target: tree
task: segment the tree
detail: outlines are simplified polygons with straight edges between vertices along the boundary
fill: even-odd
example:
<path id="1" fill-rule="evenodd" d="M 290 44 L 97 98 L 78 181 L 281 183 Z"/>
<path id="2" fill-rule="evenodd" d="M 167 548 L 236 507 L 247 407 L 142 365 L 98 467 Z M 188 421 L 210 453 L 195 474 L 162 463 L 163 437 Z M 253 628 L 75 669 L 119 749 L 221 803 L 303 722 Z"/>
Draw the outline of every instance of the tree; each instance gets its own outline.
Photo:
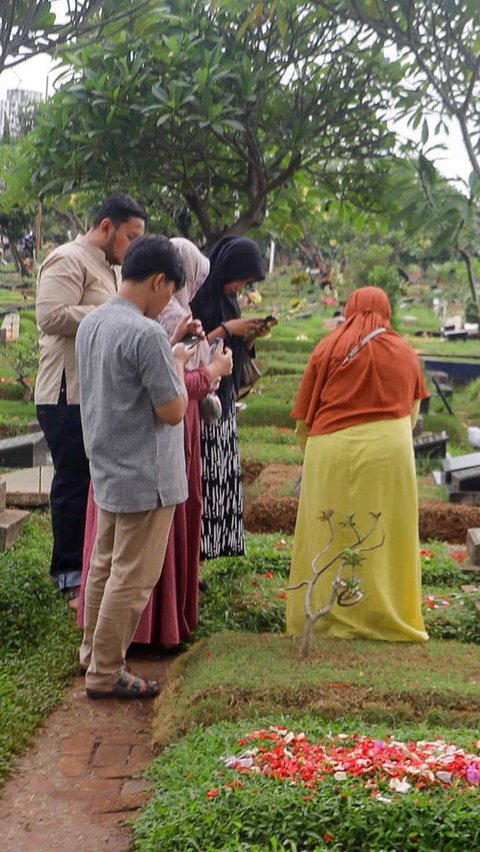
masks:
<path id="1" fill-rule="evenodd" d="M 6 116 L 4 120 L 4 125 L 2 138 L 1 142 L 6 145 L 10 144 L 11 138 L 9 119 Z"/>
<path id="2" fill-rule="evenodd" d="M 479 209 L 480 179 L 473 171 L 470 182 L 468 196 L 461 192 L 440 174 L 428 157 L 421 153 L 415 158 L 397 160 L 391 174 L 391 182 L 389 193 L 392 199 L 387 217 L 391 228 L 402 228 L 407 238 L 426 241 L 429 259 L 437 259 L 457 254 L 465 264 L 472 300 L 479 307 L 479 296 L 473 260 L 480 250 L 480 213 Z"/>
<path id="3" fill-rule="evenodd" d="M 300 648 L 300 657 L 305 660 L 310 652 L 314 626 L 319 619 L 329 614 L 335 605 L 346 607 L 354 605 L 362 600 L 361 581 L 357 574 L 357 570 L 366 559 L 364 554 L 382 547 L 385 539 L 384 531 L 380 540 L 376 545 L 362 546 L 375 534 L 381 513 L 370 513 L 372 521 L 369 531 L 362 535 L 358 530 L 354 513 L 348 517 L 338 525 L 352 531 L 352 543 L 348 546 L 337 546 L 333 555 L 329 552 L 334 544 L 335 534 L 332 519 L 334 514 L 333 510 L 327 510 L 320 513 L 319 520 L 328 525 L 329 535 L 327 543 L 313 559 L 311 565 L 311 578 L 302 580 L 297 584 L 286 588 L 286 592 L 306 588 L 304 605 L 305 617 L 304 631 Z M 313 597 L 318 581 L 328 570 L 335 575 L 331 583 L 323 605 L 314 610 Z M 344 573 L 349 568 L 351 573 L 350 577 L 345 579 Z"/>
<path id="4" fill-rule="evenodd" d="M 61 47 L 75 40 L 98 35 L 105 26 L 118 23 L 124 24 L 126 17 L 132 17 L 148 4 L 148 0 L 141 2 L 104 2 L 104 0 L 67 0 L 64 15 L 64 20 L 60 20 L 53 8 L 55 4 L 49 0 L 0 0 L 0 75 L 4 69 L 13 67 L 40 53 L 56 54 Z"/>
<path id="5" fill-rule="evenodd" d="M 30 276 L 30 272 L 20 256 L 17 247 L 17 241 L 30 229 L 34 216 L 34 202 L 29 198 L 28 177 L 28 172 L 18 173 L 18 157 L 21 144 L 16 141 L 9 144 L 0 144 L 0 180 L 1 184 L 0 197 L 0 231 L 5 234 L 8 238 L 17 272 L 26 277 Z"/>
<path id="6" fill-rule="evenodd" d="M 447 117 L 458 124 L 474 172 L 480 176 L 480 160 L 478 150 L 480 138 L 480 115 L 478 108 L 480 93 L 480 53 L 478 47 L 478 34 L 480 30 L 480 6 L 477 0 L 388 0 L 318 0 L 321 7 L 345 21 L 359 26 L 359 38 L 373 37 L 382 48 L 396 47 L 403 82 L 396 94 L 395 102 L 399 112 L 410 116 L 414 128 L 422 124 L 423 142 L 429 137 L 428 116 L 437 116 L 435 132 L 448 131 Z"/>
<path id="7" fill-rule="evenodd" d="M 256 27 L 244 26 L 248 19 L 242 0 L 233 0 L 221 7 L 206 0 L 177 0 L 162 14 L 138 16 L 130 29 L 101 39 L 97 43 L 65 57 L 74 69 L 72 78 L 44 109 L 44 115 L 32 137 L 33 181 L 42 195 L 69 193 L 74 189 L 105 191 L 115 187 L 127 189 L 174 222 L 179 231 L 211 243 L 226 231 L 240 234 L 263 224 L 268 206 L 301 171 L 340 195 L 369 192 L 382 169 L 381 157 L 394 141 L 382 118 L 386 105 L 382 83 L 388 73 L 388 62 L 368 48 L 352 44 L 348 29 L 319 11 L 317 2 L 291 4 L 282 32 L 274 21 L 263 16 Z"/>

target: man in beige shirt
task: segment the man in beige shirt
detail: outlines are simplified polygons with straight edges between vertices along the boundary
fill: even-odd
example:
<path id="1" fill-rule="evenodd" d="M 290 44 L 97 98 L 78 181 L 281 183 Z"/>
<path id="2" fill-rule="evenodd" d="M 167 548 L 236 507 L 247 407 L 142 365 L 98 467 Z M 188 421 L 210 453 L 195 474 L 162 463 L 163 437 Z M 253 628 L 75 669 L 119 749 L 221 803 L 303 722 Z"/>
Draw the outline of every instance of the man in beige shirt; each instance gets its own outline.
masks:
<path id="1" fill-rule="evenodd" d="M 75 599 L 80 583 L 86 508 L 90 478 L 88 461 L 85 454 L 80 414 L 78 379 L 75 362 L 75 337 L 81 319 L 117 293 L 117 270 L 129 245 L 144 233 L 146 215 L 142 207 L 129 195 L 115 195 L 107 199 L 100 208 L 89 231 L 55 250 L 46 258 L 39 271 L 37 282 L 36 309 L 39 334 L 40 361 L 35 390 L 38 419 L 50 449 L 55 471 L 51 492 L 53 549 L 50 573 L 68 599 Z"/>

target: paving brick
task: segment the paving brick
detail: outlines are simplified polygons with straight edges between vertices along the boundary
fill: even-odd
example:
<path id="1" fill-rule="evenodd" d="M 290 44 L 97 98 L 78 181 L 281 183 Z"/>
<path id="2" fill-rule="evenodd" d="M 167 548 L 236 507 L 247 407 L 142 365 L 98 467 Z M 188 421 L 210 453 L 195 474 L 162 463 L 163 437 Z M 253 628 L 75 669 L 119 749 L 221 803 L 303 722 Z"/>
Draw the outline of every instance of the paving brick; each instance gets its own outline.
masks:
<path id="1" fill-rule="evenodd" d="M 112 779 L 94 778 L 90 779 L 81 777 L 77 780 L 81 783 L 75 783 L 66 785 L 55 794 L 60 798 L 69 801 L 78 801 L 90 803 L 98 798 L 103 800 L 108 796 L 116 799 L 120 795 L 124 783 L 124 779 Z"/>
<path id="2" fill-rule="evenodd" d="M 88 761 L 95 749 L 96 740 L 95 738 L 83 737 L 81 739 L 77 736 L 70 736 L 62 741 L 61 748 L 62 754 L 67 755 L 75 755 L 84 758 Z"/>
<path id="3" fill-rule="evenodd" d="M 123 734 L 117 730 L 119 726 L 115 725 L 116 730 L 106 736 L 104 732 L 102 735 L 104 744 L 108 744 L 110 746 L 122 745 L 131 746 L 142 746 L 149 745 L 151 741 L 151 728 L 149 728 L 147 732 L 133 733 L 127 732 Z"/>
<path id="4" fill-rule="evenodd" d="M 152 749 L 144 745 L 139 746 L 133 746 L 129 758 L 129 767 L 132 769 L 142 769 L 148 765 L 153 759 L 153 753 Z"/>
<path id="5" fill-rule="evenodd" d="M 132 779 L 124 783 L 121 788 L 121 796 L 129 796 L 134 795 L 140 793 L 145 793 L 153 788 L 153 783 L 147 779 L 141 778 L 135 778 L 137 779 Z"/>
<path id="6" fill-rule="evenodd" d="M 100 778 L 113 779 L 115 778 L 120 779 L 128 779 L 133 777 L 136 773 L 127 763 L 114 766 L 105 766 L 95 767 L 95 775 Z"/>
<path id="7" fill-rule="evenodd" d="M 151 795 L 149 791 L 126 796 L 121 796 L 115 799 L 114 798 L 97 801 L 93 804 L 93 813 L 127 813 L 138 810 L 144 806 L 148 801 Z"/>
<path id="8" fill-rule="evenodd" d="M 126 744 L 124 745 L 111 744 L 107 742 L 102 742 L 99 746 L 93 758 L 92 763 L 94 767 L 116 767 L 125 765 L 127 763 L 131 750 L 131 746 Z"/>
<path id="9" fill-rule="evenodd" d="M 57 767 L 64 777 L 80 777 L 86 774 L 88 766 L 86 761 L 83 760 L 76 755 L 64 755 L 58 760 Z"/>

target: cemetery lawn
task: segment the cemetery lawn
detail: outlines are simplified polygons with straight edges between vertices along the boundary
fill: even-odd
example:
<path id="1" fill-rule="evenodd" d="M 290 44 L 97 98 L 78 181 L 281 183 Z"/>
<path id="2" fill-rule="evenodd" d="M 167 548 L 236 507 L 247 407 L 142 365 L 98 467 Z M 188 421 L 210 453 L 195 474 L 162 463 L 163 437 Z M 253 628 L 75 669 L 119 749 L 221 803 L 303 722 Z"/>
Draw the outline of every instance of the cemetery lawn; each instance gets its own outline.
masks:
<path id="1" fill-rule="evenodd" d="M 478 847 L 480 836 L 478 817 L 478 784 L 480 780 L 480 743 L 477 736 L 480 717 L 479 671 L 480 648 L 435 640 L 421 645 L 317 640 L 309 662 L 298 663 L 298 643 L 288 636 L 223 633 L 198 643 L 172 666 L 167 687 L 157 703 L 156 743 L 167 747 L 148 771 L 154 785 L 151 801 L 134 825 L 134 849 L 138 852 L 186 850 L 237 852 L 248 849 L 258 852 L 319 852 L 325 850 L 372 852 L 443 849 L 451 852 Z M 449 772 L 432 773 L 428 763 L 419 764 L 421 774 L 403 774 L 402 760 L 421 748 L 465 759 L 463 781 L 452 780 Z M 327 749 L 342 748 L 348 756 L 342 766 L 314 774 L 316 743 Z M 365 755 L 379 754 L 388 746 L 395 750 L 399 762 L 382 765 L 379 776 L 362 768 Z"/>
<path id="2" fill-rule="evenodd" d="M 35 730 L 45 719 L 62 696 L 64 688 L 77 668 L 78 631 L 74 625 L 73 614 L 49 578 L 48 571 L 51 550 L 50 515 L 37 513 L 28 520 L 19 539 L 12 549 L 0 555 L 0 782 L 10 769 L 14 756 L 28 745 Z"/>
<path id="3" fill-rule="evenodd" d="M 159 697 L 153 738 L 160 747 L 169 744 L 197 724 L 207 726 L 223 721 L 247 718 L 257 713 L 262 715 L 283 712 L 297 719 L 309 711 L 328 719 L 355 717 L 370 722 L 388 722 L 421 721 L 431 726 L 474 726 L 480 724 L 480 646 L 435 640 L 424 643 L 386 643 L 363 640 L 350 641 L 316 638 L 310 657 L 305 663 L 298 660 L 298 640 L 284 635 L 235 633 L 225 631 L 197 643 L 173 664 L 166 688 Z"/>

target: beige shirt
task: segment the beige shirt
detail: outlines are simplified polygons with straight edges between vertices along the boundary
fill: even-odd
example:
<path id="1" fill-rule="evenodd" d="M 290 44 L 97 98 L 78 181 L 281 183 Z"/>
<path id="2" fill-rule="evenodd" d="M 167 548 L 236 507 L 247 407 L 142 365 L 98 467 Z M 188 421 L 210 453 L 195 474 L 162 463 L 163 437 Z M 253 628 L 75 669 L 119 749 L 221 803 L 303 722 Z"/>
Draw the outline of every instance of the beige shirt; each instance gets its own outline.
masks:
<path id="1" fill-rule="evenodd" d="M 47 257 L 39 270 L 36 293 L 36 312 L 39 335 L 40 362 L 35 389 L 35 403 L 42 405 L 56 405 L 59 398 L 62 374 L 65 370 L 68 404 L 79 404 L 79 389 L 75 358 L 75 336 L 81 320 L 90 312 L 116 294 L 119 282 L 119 269 L 109 264 L 103 251 L 94 245 L 84 236 L 80 235 L 73 241 L 57 248 Z"/>

